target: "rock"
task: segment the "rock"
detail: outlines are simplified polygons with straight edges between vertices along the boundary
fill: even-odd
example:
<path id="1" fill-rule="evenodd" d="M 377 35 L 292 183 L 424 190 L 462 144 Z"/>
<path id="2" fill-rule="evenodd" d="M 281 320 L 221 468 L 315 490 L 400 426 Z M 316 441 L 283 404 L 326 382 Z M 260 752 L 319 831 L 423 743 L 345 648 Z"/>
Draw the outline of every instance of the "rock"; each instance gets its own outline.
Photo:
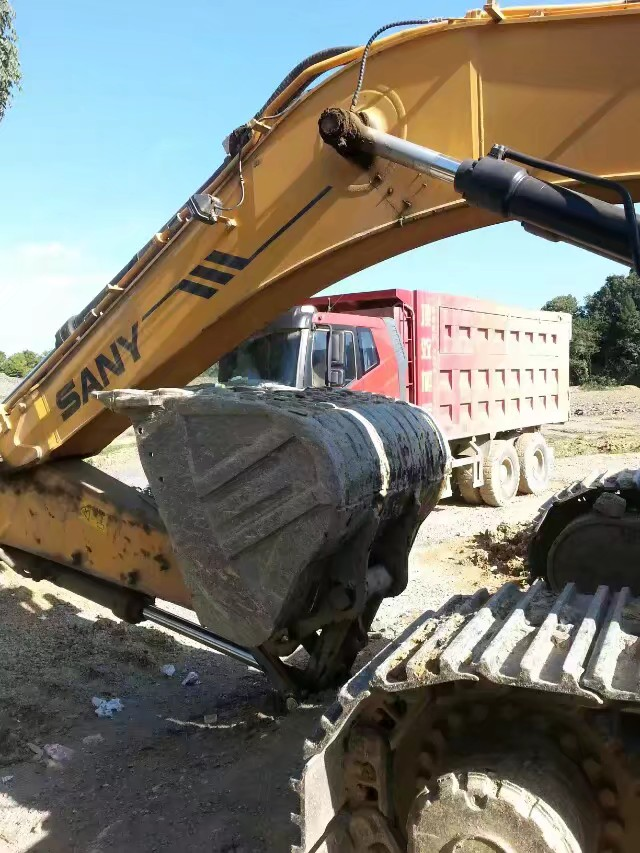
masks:
<path id="1" fill-rule="evenodd" d="M 190 671 L 182 681 L 182 686 L 191 686 L 199 684 L 200 682 L 198 673 L 194 671 Z"/>
<path id="2" fill-rule="evenodd" d="M 37 759 L 41 759 L 43 756 L 43 749 L 34 743 L 28 742 L 27 746 L 34 754 Z"/>
<path id="3" fill-rule="evenodd" d="M 46 756 L 54 762 L 58 764 L 62 764 L 70 762 L 74 755 L 74 750 L 57 743 L 45 744 L 43 751 Z"/>
<path id="4" fill-rule="evenodd" d="M 97 734 L 88 735 L 82 739 L 83 744 L 88 745 L 95 745 L 103 742 L 104 738 L 101 734 L 97 733 Z"/>
<path id="5" fill-rule="evenodd" d="M 98 697 L 93 697 L 91 701 L 95 708 L 95 714 L 101 718 L 112 718 L 114 714 L 120 712 L 124 706 L 119 698 L 109 699 Z"/>
<path id="6" fill-rule="evenodd" d="M 170 678 L 174 675 L 176 671 L 176 667 L 172 664 L 166 664 L 161 667 L 161 671 L 163 675 Z"/>
<path id="7" fill-rule="evenodd" d="M 215 725 L 218 721 L 218 713 L 211 713 L 209 714 L 205 714 L 203 718 L 205 725 Z"/>
<path id="8" fill-rule="evenodd" d="M 593 505 L 593 510 L 602 515 L 613 518 L 620 518 L 624 516 L 626 509 L 626 500 L 620 495 L 609 492 L 603 492 L 596 500 Z"/>
<path id="9" fill-rule="evenodd" d="M 297 701 L 293 696 L 289 696 L 286 700 L 286 707 L 289 712 L 292 712 L 298 709 L 299 705 Z"/>

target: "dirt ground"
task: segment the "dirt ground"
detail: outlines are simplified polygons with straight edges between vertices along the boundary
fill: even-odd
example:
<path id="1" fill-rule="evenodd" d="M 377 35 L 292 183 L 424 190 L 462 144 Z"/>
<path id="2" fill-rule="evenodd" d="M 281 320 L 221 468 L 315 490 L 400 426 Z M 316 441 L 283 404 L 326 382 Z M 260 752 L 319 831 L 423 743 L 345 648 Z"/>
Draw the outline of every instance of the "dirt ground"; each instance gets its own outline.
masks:
<path id="1" fill-rule="evenodd" d="M 207 853 L 279 853 L 288 849 L 292 836 L 288 816 L 296 804 L 287 779 L 299 772 L 303 742 L 332 696 L 326 694 L 287 713 L 261 675 L 187 641 L 148 626 L 126 626 L 95 605 L 45 583 L 35 584 L 6 570 L 0 578 L 0 853 L 119 853 L 182 850 Z M 446 501 L 424 523 L 411 554 L 410 583 L 404 594 L 384 602 L 372 630 L 380 637 L 369 647 L 374 651 L 422 612 L 439 608 L 451 595 L 523 577 L 526 536 L 521 532 L 532 520 L 543 497 L 520 497 L 508 508 L 473 507 Z M 573 392 L 571 423 L 547 431 L 558 457 L 552 486 L 554 490 L 596 469 L 635 467 L 640 446 L 640 388 Z M 132 434 L 125 434 L 96 461 L 103 469 L 136 485 L 144 483 Z M 91 701 L 94 697 L 119 698 L 125 707 L 111 719 L 97 718 Z M 183 687 L 182 680 L 191 671 L 198 672 L 198 683 Z M 177 668 L 172 678 L 160 672 L 167 663 Z M 72 751 L 61 755 L 55 744 Z M 620 452 L 606 456 L 607 447 Z"/>

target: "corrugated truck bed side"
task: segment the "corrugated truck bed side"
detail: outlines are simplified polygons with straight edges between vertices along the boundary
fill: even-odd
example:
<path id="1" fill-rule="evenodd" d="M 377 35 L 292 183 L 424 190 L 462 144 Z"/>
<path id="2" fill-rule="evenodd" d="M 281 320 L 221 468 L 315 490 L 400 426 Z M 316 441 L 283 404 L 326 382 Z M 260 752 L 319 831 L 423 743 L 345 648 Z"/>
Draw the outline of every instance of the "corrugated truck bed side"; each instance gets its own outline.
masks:
<path id="1" fill-rule="evenodd" d="M 571 336 L 571 315 L 511 308 L 488 302 L 441 294 L 417 293 L 416 315 L 419 324 L 417 402 L 431 410 L 449 439 L 503 432 L 566 421 L 569 415 L 569 343 Z"/>

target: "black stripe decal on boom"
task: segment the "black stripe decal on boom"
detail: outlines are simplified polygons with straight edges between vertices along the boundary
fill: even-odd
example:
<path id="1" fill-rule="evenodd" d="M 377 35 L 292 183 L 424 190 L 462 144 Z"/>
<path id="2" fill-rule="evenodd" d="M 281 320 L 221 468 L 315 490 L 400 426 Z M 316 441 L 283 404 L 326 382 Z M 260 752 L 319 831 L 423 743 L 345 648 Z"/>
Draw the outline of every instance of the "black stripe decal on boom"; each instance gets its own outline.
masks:
<path id="1" fill-rule="evenodd" d="M 331 191 L 332 187 L 328 186 L 321 191 L 313 199 L 261 245 L 249 258 L 250 263 L 252 261 L 265 250 L 303 216 L 314 206 Z"/>
<path id="2" fill-rule="evenodd" d="M 249 262 L 249 259 L 231 254 L 221 252 L 214 250 L 206 259 L 207 261 L 238 270 L 243 270 Z"/>
<path id="3" fill-rule="evenodd" d="M 233 278 L 232 274 L 220 271 L 212 268 L 206 267 L 202 265 L 199 265 L 192 269 L 189 275 L 191 275 L 206 279 L 221 285 L 225 285 Z"/>
<path id="4" fill-rule="evenodd" d="M 236 269 L 243 269 L 265 250 L 333 189 L 330 185 L 322 190 L 306 205 L 270 237 L 247 259 L 228 254 L 213 252 L 206 259 Z M 146 319 L 172 295 L 178 290 L 207 298 L 217 292 L 214 288 L 184 279 L 167 292 L 164 296 L 143 315 L 142 320 Z M 234 275 L 199 265 L 189 273 L 225 285 Z M 220 258 L 225 258 L 233 263 L 224 261 Z"/>
<path id="5" fill-rule="evenodd" d="M 181 282 L 172 288 L 142 316 L 142 320 L 145 320 L 153 313 L 172 295 L 177 291 L 180 286 Z"/>
<path id="6" fill-rule="evenodd" d="M 202 284 L 191 281 L 188 279 L 183 279 L 178 286 L 178 290 L 207 299 L 211 298 L 217 291 L 216 289 Z"/>
<path id="7" fill-rule="evenodd" d="M 169 291 L 142 316 L 143 322 L 162 305 L 171 296 L 178 290 L 208 299 L 218 291 L 213 288 L 203 284 L 184 279 L 176 285 Z"/>

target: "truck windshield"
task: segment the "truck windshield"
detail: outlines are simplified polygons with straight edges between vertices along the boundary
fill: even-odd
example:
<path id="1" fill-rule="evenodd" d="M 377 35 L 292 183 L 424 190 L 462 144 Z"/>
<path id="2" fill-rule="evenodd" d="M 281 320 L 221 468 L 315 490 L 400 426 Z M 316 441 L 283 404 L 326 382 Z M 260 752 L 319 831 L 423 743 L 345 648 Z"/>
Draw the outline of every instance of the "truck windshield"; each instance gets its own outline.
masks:
<path id="1" fill-rule="evenodd" d="M 250 384 L 273 383 L 292 387 L 296 387 L 297 369 L 301 338 L 301 330 L 276 332 L 248 340 L 220 359 L 219 365 L 218 380 L 221 384 L 234 383 Z"/>

